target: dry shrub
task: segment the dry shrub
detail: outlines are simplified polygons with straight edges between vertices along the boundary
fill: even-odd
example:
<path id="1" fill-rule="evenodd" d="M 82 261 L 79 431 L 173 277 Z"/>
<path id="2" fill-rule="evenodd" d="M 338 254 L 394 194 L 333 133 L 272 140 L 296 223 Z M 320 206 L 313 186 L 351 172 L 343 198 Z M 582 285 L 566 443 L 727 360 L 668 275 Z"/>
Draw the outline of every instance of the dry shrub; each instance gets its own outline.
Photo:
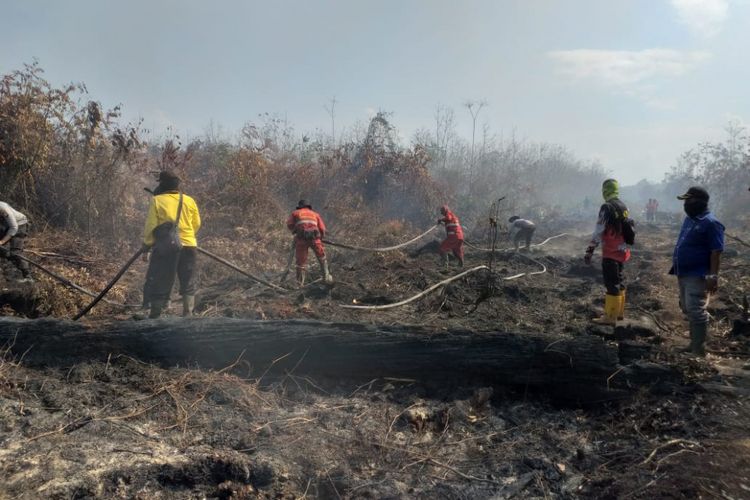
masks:
<path id="1" fill-rule="evenodd" d="M 52 227 L 66 232 L 86 254 L 106 258 L 107 262 L 118 261 L 138 246 L 149 197 L 142 189 L 156 184 L 148 174 L 169 168 L 183 178 L 183 190 L 197 200 L 203 220 L 199 241 L 250 268 L 276 268 L 285 261 L 290 236 L 284 222 L 300 198 L 309 200 L 327 222 L 331 239 L 358 244 L 372 244 L 411 235 L 435 223 L 440 204 L 455 204 L 463 221 L 480 220 L 499 193 L 509 195 L 507 207 L 529 207 L 541 200 L 549 201 L 551 191 L 575 185 L 564 196 L 574 199 L 580 186 L 600 183 L 600 170 L 582 165 L 562 149 L 522 143 L 484 144 L 468 172 L 466 168 L 467 148 L 461 144 L 437 146 L 427 141 L 416 141 L 412 147 L 401 146 L 386 113 L 376 114 L 362 136 L 334 146 L 325 138 L 298 137 L 285 120 L 268 115 L 261 116 L 259 124 L 247 124 L 236 141 L 210 134 L 185 144 L 175 134 L 157 142 L 143 143 L 137 127 L 119 124 L 119 109 L 105 110 L 88 96 L 84 85 L 72 85 L 58 90 L 43 79 L 42 70 L 34 63 L 3 77 L 0 89 L 0 199 L 6 199 L 31 215 L 36 230 Z"/>
<path id="2" fill-rule="evenodd" d="M 137 128 L 118 124 L 119 109 L 107 111 L 87 97 L 85 85 L 74 85 L 58 90 L 43 79 L 41 68 L 34 64 L 5 76 L 0 91 L 0 175 L 0 195 L 32 215 L 36 226 L 48 225 L 84 234 L 87 240 L 105 240 L 111 254 L 137 245 L 147 200 L 142 188 L 148 171 L 173 170 L 184 179 L 184 190 L 198 201 L 204 220 L 201 238 L 247 238 L 255 241 L 265 234 L 284 235 L 284 220 L 299 198 L 309 199 L 340 238 L 358 238 L 386 220 L 398 220 L 414 225 L 429 223 L 442 197 L 427 170 L 428 155 L 423 148 L 406 149 L 397 146 L 391 126 L 383 113 L 374 117 L 363 141 L 330 148 L 317 141 L 297 141 L 286 123 L 274 117 L 263 117 L 264 123 L 243 127 L 242 138 L 237 144 L 211 136 L 183 145 L 178 135 L 170 137 L 158 144 L 142 144 Z M 247 235 L 237 228 L 248 228 Z"/>
<path id="3" fill-rule="evenodd" d="M 119 107 L 105 112 L 96 101 L 86 100 L 86 87 L 80 84 L 57 89 L 44 80 L 39 65 L 33 64 L 3 77 L 0 89 L 0 196 L 33 215 L 35 220 L 56 226 L 84 231 L 88 238 L 100 237 L 115 241 L 125 236 L 129 229 L 121 223 L 121 200 L 128 195 L 130 183 L 125 181 L 139 169 L 135 155 L 141 147 L 137 127 L 119 125 Z"/>
<path id="4" fill-rule="evenodd" d="M 402 237 L 408 229 L 403 221 L 399 220 L 391 220 L 383 223 L 374 228 L 373 235 L 379 241 L 390 241 L 395 238 Z"/>

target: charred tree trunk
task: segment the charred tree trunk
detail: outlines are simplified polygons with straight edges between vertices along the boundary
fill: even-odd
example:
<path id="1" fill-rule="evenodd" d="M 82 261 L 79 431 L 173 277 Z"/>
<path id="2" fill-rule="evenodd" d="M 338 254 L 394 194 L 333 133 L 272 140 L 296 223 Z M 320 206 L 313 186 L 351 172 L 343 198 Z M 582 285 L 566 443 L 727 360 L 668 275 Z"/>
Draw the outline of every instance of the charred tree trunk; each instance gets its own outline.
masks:
<path id="1" fill-rule="evenodd" d="M 292 370 L 298 375 L 345 381 L 360 381 L 388 377 L 407 378 L 431 384 L 518 386 L 531 389 L 541 389 L 555 396 L 586 401 L 606 398 L 612 386 L 627 386 L 626 373 L 619 365 L 618 346 L 595 336 L 560 337 L 542 334 L 478 333 L 466 331 L 436 332 L 421 327 L 326 323 L 309 321 L 263 321 L 225 318 L 207 319 L 192 318 L 81 324 L 58 320 L 24 320 L 3 317 L 0 321 L 0 343 L 9 346 L 12 355 L 23 358 L 23 364 L 33 366 L 70 366 L 79 362 L 106 361 L 108 356 L 122 354 L 166 367 L 178 365 L 218 369 L 229 365 L 240 356 L 252 366 L 254 377 L 268 370 L 269 375 L 283 375 Z M 639 385 L 643 383 L 643 373 L 639 373 Z"/>

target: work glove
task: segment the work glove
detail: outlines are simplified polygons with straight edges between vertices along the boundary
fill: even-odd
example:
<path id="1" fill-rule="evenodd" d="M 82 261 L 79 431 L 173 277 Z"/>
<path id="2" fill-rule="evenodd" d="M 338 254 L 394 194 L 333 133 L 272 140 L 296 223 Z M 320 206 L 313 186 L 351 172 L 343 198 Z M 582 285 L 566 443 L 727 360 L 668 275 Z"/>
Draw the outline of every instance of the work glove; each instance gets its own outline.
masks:
<path id="1" fill-rule="evenodd" d="M 442 219 L 438 219 L 436 223 L 438 225 L 442 224 L 443 220 L 442 222 Z"/>
<path id="2" fill-rule="evenodd" d="M 589 246 L 586 251 L 584 257 L 584 261 L 586 265 L 591 265 L 594 251 L 596 247 L 590 246 Z"/>

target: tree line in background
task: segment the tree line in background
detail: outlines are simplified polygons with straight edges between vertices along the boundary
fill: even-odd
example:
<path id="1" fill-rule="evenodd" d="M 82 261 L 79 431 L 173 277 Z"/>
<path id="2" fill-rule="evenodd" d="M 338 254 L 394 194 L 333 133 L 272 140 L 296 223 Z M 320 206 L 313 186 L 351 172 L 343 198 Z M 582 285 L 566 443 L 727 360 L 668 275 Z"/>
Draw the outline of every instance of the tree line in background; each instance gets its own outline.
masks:
<path id="1" fill-rule="evenodd" d="M 712 207 L 723 217 L 729 219 L 745 219 L 750 208 L 750 138 L 745 128 L 735 121 L 727 124 L 725 140 L 720 142 L 705 142 L 682 154 L 675 165 L 665 177 L 664 191 L 672 196 L 687 185 L 700 184 L 707 188 L 711 196 Z"/>
<path id="2" fill-rule="evenodd" d="M 148 198 L 142 187 L 154 185 L 153 173 L 163 169 L 175 170 L 185 181 L 185 190 L 197 198 L 205 218 L 205 236 L 226 236 L 240 226 L 260 232 L 284 232 L 283 219 L 299 197 L 308 199 L 323 212 L 338 236 L 355 237 L 434 223 L 439 205 L 453 204 L 470 231 L 481 226 L 495 200 L 505 197 L 502 210 L 542 219 L 580 212 L 586 197 L 596 206 L 605 171 L 599 164 L 580 161 L 565 147 L 497 136 L 485 126 L 477 131 L 476 122 L 485 103 L 465 103 L 473 124 L 470 140 L 458 135 L 455 111 L 442 105 L 437 108 L 434 126 L 417 131 L 408 145 L 401 143 L 387 113 L 378 113 L 366 124 L 357 124 L 341 132 L 338 140 L 324 133 L 300 134 L 287 122 L 271 114 L 262 114 L 229 139 L 211 128 L 202 137 L 184 141 L 167 131 L 161 139 L 147 139 L 140 123 L 123 124 L 118 107 L 107 111 L 89 96 L 84 84 L 56 88 L 46 81 L 37 63 L 3 76 L 0 85 L 0 196 L 33 216 L 37 231 L 47 226 L 75 231 L 78 235 L 118 242 L 138 241 Z M 733 129 L 729 144 L 705 145 L 683 155 L 665 183 L 683 186 L 687 177 L 704 183 L 713 191 L 723 208 L 740 209 L 746 201 L 749 142 L 741 129 Z M 331 134 L 335 134 L 335 98 L 327 109 L 331 117 Z"/>

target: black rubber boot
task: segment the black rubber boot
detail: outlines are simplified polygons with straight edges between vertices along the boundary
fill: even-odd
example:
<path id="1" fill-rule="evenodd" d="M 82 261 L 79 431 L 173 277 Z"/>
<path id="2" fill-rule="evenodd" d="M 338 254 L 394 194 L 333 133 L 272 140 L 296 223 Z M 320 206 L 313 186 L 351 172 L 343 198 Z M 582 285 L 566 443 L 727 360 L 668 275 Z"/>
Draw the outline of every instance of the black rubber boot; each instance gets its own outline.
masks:
<path id="1" fill-rule="evenodd" d="M 166 308 L 167 302 L 162 300 L 152 300 L 151 303 L 149 318 L 154 319 L 159 318 L 162 314 L 165 308 Z"/>
<path id="2" fill-rule="evenodd" d="M 708 329 L 708 323 L 690 324 L 690 331 L 691 339 L 690 348 L 693 355 L 702 357 L 705 356 L 705 347 L 704 345 L 706 340 Z"/>

